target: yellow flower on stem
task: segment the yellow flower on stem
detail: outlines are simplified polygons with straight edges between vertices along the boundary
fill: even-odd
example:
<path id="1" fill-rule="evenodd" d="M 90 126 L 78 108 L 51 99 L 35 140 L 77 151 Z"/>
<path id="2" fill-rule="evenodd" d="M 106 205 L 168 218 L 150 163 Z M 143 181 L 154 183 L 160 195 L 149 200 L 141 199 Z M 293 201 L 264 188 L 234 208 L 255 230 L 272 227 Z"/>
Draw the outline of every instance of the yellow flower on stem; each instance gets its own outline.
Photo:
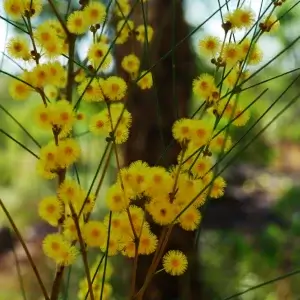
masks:
<path id="1" fill-rule="evenodd" d="M 63 212 L 63 208 L 61 203 L 57 197 L 55 196 L 50 196 L 42 199 L 39 203 L 38 210 L 39 216 L 50 224 L 57 227 L 59 219 L 62 217 Z"/>
<path id="2" fill-rule="evenodd" d="M 99 221 L 90 221 L 83 225 L 82 232 L 82 236 L 86 244 L 91 247 L 101 247 L 107 240 L 107 232 L 105 227 L 103 223 Z"/>
<path id="3" fill-rule="evenodd" d="M 177 276 L 181 275 L 186 271 L 188 264 L 187 258 L 185 254 L 182 252 L 178 250 L 169 250 L 163 257 L 162 261 L 164 270 L 169 274 L 173 276 Z"/>

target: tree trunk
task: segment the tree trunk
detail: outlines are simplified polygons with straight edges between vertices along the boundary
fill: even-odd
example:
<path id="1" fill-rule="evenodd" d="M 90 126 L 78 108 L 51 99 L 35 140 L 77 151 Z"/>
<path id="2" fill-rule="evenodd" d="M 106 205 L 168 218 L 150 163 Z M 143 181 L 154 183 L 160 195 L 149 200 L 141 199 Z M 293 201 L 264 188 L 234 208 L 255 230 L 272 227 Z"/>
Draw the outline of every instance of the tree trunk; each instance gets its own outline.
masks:
<path id="1" fill-rule="evenodd" d="M 188 41 L 185 41 L 171 54 L 157 64 L 152 70 L 154 85 L 151 90 L 143 91 L 135 87 L 130 88 L 128 98 L 126 103 L 128 110 L 132 113 L 133 121 L 130 136 L 128 141 L 123 149 L 125 167 L 136 160 L 143 160 L 152 166 L 157 164 L 167 167 L 175 163 L 181 147 L 173 141 L 171 128 L 176 119 L 186 116 L 191 95 L 191 83 L 194 76 L 194 57 Z M 116 54 L 118 68 L 123 77 L 128 76 L 120 69 L 120 62 L 124 56 L 133 52 L 142 59 L 143 51 L 147 51 L 142 66 L 146 70 L 172 49 L 173 45 L 188 35 L 188 27 L 184 20 L 182 5 L 182 1 L 162 0 L 150 0 L 145 6 L 148 18 L 147 23 L 154 28 L 154 36 L 148 48 L 142 47 L 132 39 L 120 47 L 118 45 Z M 144 296 L 144 300 L 177 299 L 199 299 L 199 283 L 195 281 L 199 276 L 197 275 L 196 252 L 194 245 L 195 233 L 185 231 L 178 227 L 175 227 L 169 241 L 167 249 L 180 249 L 189 256 L 189 269 L 184 276 L 173 277 L 162 272 L 154 276 L 153 280 Z M 151 256 L 140 256 L 138 262 L 136 290 L 139 290 L 143 283 L 152 258 Z M 133 20 L 136 25 L 144 24 L 142 7 L 140 1 L 133 13 Z M 152 224 L 152 230 L 159 235 L 161 228 Z M 161 160 L 161 156 L 170 143 L 167 154 Z"/>

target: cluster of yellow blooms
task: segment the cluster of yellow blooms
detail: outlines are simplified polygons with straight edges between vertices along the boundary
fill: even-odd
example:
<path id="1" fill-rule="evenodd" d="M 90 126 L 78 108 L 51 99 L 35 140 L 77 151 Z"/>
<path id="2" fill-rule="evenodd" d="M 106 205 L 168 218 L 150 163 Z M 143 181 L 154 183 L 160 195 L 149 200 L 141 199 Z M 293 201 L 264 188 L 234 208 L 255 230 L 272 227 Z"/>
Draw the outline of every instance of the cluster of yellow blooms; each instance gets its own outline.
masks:
<path id="1" fill-rule="evenodd" d="M 201 221 L 200 208 L 208 198 L 220 198 L 224 193 L 226 181 L 213 173 L 216 154 L 228 151 L 231 147 L 231 137 L 222 132 L 216 134 L 220 118 L 236 126 L 244 126 L 250 118 L 248 111 L 240 104 L 239 93 L 227 93 L 250 76 L 245 67 L 258 64 L 262 58 L 262 52 L 256 41 L 246 38 L 238 42 L 226 38 L 237 30 L 249 29 L 255 23 L 255 16 L 251 9 L 238 8 L 226 16 L 223 25 L 225 36 L 223 43 L 218 37 L 209 36 L 199 41 L 199 53 L 209 56 L 216 69 L 225 68 L 228 72 L 221 83 L 216 84 L 216 77 L 209 74 L 202 74 L 193 81 L 193 93 L 206 104 L 201 118 L 185 118 L 175 121 L 172 130 L 174 139 L 182 146 L 177 165 L 167 169 L 157 166 L 152 167 L 141 160 L 119 170 L 116 182 L 107 190 L 106 201 L 109 212 L 102 221 L 90 219 L 96 199 L 94 194 L 82 188 L 78 182 L 69 178 L 66 174 L 67 169 L 80 159 L 80 145 L 72 135 L 73 126 L 84 117 L 66 96 L 72 78 L 77 85 L 78 99 L 88 102 L 104 102 L 107 107 L 90 118 L 89 129 L 94 135 L 102 135 L 115 144 L 122 144 L 128 140 L 132 118 L 123 103 L 128 95 L 128 84 L 136 84 L 142 89 L 150 89 L 153 84 L 151 72 L 141 70 L 140 60 L 134 52 L 123 57 L 121 67 L 131 77 L 131 83 L 118 76 L 106 76 L 105 72 L 111 67 L 113 60 L 109 39 L 99 29 L 104 26 L 107 12 L 105 5 L 98 1 L 91 1 L 69 15 L 65 24 L 58 20 L 45 20 L 32 30 L 31 18 L 38 16 L 42 10 L 42 0 L 3 0 L 4 8 L 8 16 L 14 21 L 27 20 L 29 39 L 23 36 L 15 36 L 8 42 L 7 51 L 11 58 L 22 60 L 28 67 L 18 78 L 13 79 L 9 88 L 12 99 L 25 100 L 35 93 L 43 100 L 33 111 L 33 118 L 39 128 L 53 133 L 54 139 L 41 148 L 37 168 L 38 174 L 47 179 L 59 178 L 59 184 L 56 195 L 46 197 L 39 202 L 39 216 L 52 225 L 60 228 L 59 233 L 50 234 L 44 239 L 43 247 L 45 254 L 60 265 L 66 266 L 74 263 L 79 253 L 77 243 L 83 242 L 85 247 L 97 247 L 110 256 L 120 254 L 132 258 L 138 255 L 149 255 L 158 249 L 159 239 L 151 230 L 149 222 L 145 218 L 145 213 L 149 214 L 155 223 L 162 226 L 171 226 L 175 224 L 188 231 L 196 231 Z M 114 9 L 117 36 L 115 43 L 119 45 L 134 39 L 142 43 L 152 42 L 153 34 L 152 26 L 136 25 L 128 17 L 132 8 L 128 0 L 119 0 Z M 93 41 L 86 54 L 89 66 L 79 68 L 70 75 L 68 67 L 61 63 L 60 58 L 69 53 L 69 38 L 89 33 L 93 35 Z M 171 250 L 164 255 L 162 262 L 164 270 L 171 275 L 182 275 L 187 268 L 187 258 L 181 251 Z M 259 24 L 260 32 L 271 32 L 277 29 L 280 22 L 271 14 Z M 101 269 L 93 283 L 94 296 L 98 299 L 102 288 Z M 80 283 L 79 299 L 86 299 L 87 283 L 85 279 Z M 103 299 L 109 299 L 111 292 L 110 284 L 105 282 Z M 105 277 L 109 279 L 111 271 L 109 266 Z M 137 205 L 140 199 L 145 199 L 142 207 Z M 91 268 L 92 275 L 96 272 L 97 264 Z M 224 86 L 228 91 L 222 95 Z M 30 63 L 36 63 L 30 70 Z"/>

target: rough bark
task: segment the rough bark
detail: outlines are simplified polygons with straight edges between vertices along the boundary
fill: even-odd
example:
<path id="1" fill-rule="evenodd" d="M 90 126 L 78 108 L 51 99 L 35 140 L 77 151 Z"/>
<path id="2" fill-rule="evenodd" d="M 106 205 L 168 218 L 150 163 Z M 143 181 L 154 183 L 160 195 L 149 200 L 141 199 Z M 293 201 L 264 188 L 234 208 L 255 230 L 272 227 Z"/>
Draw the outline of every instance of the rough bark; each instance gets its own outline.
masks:
<path id="1" fill-rule="evenodd" d="M 176 159 L 180 150 L 179 146 L 173 141 L 171 129 L 175 120 L 186 115 L 191 94 L 191 84 L 194 73 L 194 57 L 188 41 L 184 41 L 174 52 L 172 61 L 172 54 L 159 62 L 152 71 L 154 82 L 153 90 L 144 91 L 131 87 L 127 101 L 127 108 L 132 113 L 133 121 L 130 136 L 128 141 L 123 149 L 124 165 L 128 165 L 137 160 L 142 160 L 152 165 L 156 165 L 159 160 L 159 165 L 167 167 L 176 163 Z M 134 50 L 135 54 L 142 58 L 144 50 L 146 51 L 143 62 L 143 70 L 147 69 L 172 49 L 172 45 L 187 36 L 189 30 L 183 16 L 182 1 L 162 0 L 153 0 L 148 2 L 148 18 L 147 23 L 154 28 L 154 37 L 147 52 L 146 46 L 143 48 L 132 40 L 117 49 L 116 57 L 119 65 L 122 58 Z M 199 299 L 199 283 L 193 282 L 197 277 L 194 259 L 196 257 L 194 246 L 194 233 L 184 231 L 177 226 L 173 231 L 166 249 L 180 249 L 189 256 L 191 269 L 183 277 L 172 277 L 162 272 L 155 276 L 144 296 L 146 300 L 175 299 Z M 143 283 L 152 258 L 153 257 L 139 257 L 137 275 L 136 290 L 139 290 Z M 136 25 L 143 24 L 143 14 L 140 2 L 133 13 L 133 20 Z M 173 143 L 165 156 L 160 160 L 161 155 L 170 143 Z M 159 235 L 161 228 L 152 224 L 152 230 Z M 173 73 L 175 67 L 175 79 Z M 175 85 L 175 93 L 172 91 Z M 119 72 L 123 72 L 119 67 Z"/>

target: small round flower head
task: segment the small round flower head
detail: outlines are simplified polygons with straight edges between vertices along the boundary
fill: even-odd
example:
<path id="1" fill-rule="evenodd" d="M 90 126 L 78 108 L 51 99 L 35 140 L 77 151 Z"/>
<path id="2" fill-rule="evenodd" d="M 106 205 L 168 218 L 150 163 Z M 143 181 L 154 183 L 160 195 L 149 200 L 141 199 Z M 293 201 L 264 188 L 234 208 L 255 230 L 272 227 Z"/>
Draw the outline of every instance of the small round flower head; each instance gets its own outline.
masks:
<path id="1" fill-rule="evenodd" d="M 194 145 L 199 148 L 206 144 L 209 140 L 211 137 L 213 128 L 212 128 L 211 124 L 203 120 L 193 120 L 193 127 L 192 131 L 191 140 Z"/>
<path id="2" fill-rule="evenodd" d="M 124 70 L 128 73 L 134 76 L 139 71 L 140 65 L 140 59 L 134 54 L 130 54 L 126 56 L 122 59 L 121 65 Z"/>
<path id="3" fill-rule="evenodd" d="M 253 24 L 255 20 L 255 15 L 253 11 L 249 8 L 238 8 L 235 10 L 227 16 L 227 20 L 231 23 L 232 28 L 243 29 L 243 28 L 247 29 L 251 27 Z"/>
<path id="4" fill-rule="evenodd" d="M 24 12 L 24 1 L 22 0 L 4 0 L 3 7 L 4 5 L 4 9 L 8 16 L 13 20 L 20 20 Z"/>
<path id="5" fill-rule="evenodd" d="M 106 252 L 107 250 L 108 256 L 114 256 L 118 254 L 119 250 L 119 239 L 112 231 L 109 238 L 108 248 L 107 245 L 107 241 L 104 242 L 100 248 L 103 252 Z"/>
<path id="6" fill-rule="evenodd" d="M 190 119 L 183 118 L 176 121 L 175 122 L 172 127 L 173 138 L 180 142 L 182 142 L 185 140 L 190 140 L 192 133 L 192 120 Z"/>
<path id="7" fill-rule="evenodd" d="M 118 100 L 122 100 L 126 94 L 127 89 L 127 85 L 125 81 L 120 77 L 116 76 L 110 76 L 104 81 L 103 86 L 103 90 L 104 94 L 109 100 L 114 101 Z"/>
<path id="8" fill-rule="evenodd" d="M 201 40 L 200 40 L 198 44 L 198 48 L 199 54 L 202 54 L 210 56 L 215 57 L 219 52 L 221 48 L 221 41 L 218 37 L 212 36 L 208 36 Z"/>
<path id="9" fill-rule="evenodd" d="M 216 89 L 215 80 L 213 76 L 209 74 L 204 73 L 197 78 L 193 80 L 193 93 L 197 96 L 201 98 L 205 98 L 205 99 L 209 98 Z"/>
<path id="10" fill-rule="evenodd" d="M 23 36 L 18 36 L 11 38 L 8 43 L 7 48 L 8 54 L 13 58 L 26 60 L 26 61 L 30 59 L 31 58 L 29 44 L 28 39 L 27 39 Z"/>
<path id="11" fill-rule="evenodd" d="M 138 254 L 148 255 L 154 252 L 156 249 L 158 241 L 156 235 L 155 235 L 148 229 L 144 229 L 141 234 L 139 239 L 138 250 Z"/>
<path id="12" fill-rule="evenodd" d="M 91 2 L 84 8 L 83 12 L 84 12 L 88 22 L 90 25 L 99 24 L 103 23 L 104 20 L 106 15 L 106 10 L 104 5 L 100 2 Z"/>
<path id="13" fill-rule="evenodd" d="M 57 148 L 54 142 L 49 142 L 49 143 L 41 148 L 40 153 L 40 161 L 43 162 L 44 168 L 50 170 L 54 170 L 57 168 L 57 164 L 58 154 Z"/>
<path id="14" fill-rule="evenodd" d="M 51 107 L 47 106 L 46 108 L 44 104 L 40 104 L 34 109 L 33 114 L 34 121 L 35 121 L 37 126 L 42 129 L 47 130 L 51 130 L 52 128 L 52 112 Z"/>
<path id="15" fill-rule="evenodd" d="M 241 51 L 241 58 L 243 59 L 247 59 L 247 63 L 251 65 L 255 65 L 261 62 L 262 58 L 263 55 L 261 50 L 257 44 L 256 43 L 252 43 L 251 45 L 251 40 L 247 38 L 246 37 L 239 45 L 239 47 Z"/>
<path id="16" fill-rule="evenodd" d="M 49 44 L 53 41 L 59 41 L 56 39 L 58 39 L 56 30 L 52 27 L 48 27 L 50 26 L 46 23 L 42 23 L 35 29 L 34 33 L 34 37 L 38 44 L 43 47 Z"/>
<path id="17" fill-rule="evenodd" d="M 49 84 L 44 87 L 44 92 L 46 96 L 50 101 L 52 100 L 56 100 L 59 94 L 59 92 L 56 86 Z"/>
<path id="18" fill-rule="evenodd" d="M 121 0 L 117 2 L 120 4 L 115 6 L 115 13 L 118 17 L 123 18 L 127 17 L 129 13 L 131 8 L 128 0 Z"/>
<path id="19" fill-rule="evenodd" d="M 124 44 L 128 39 L 130 35 L 133 31 L 134 27 L 134 25 L 133 21 L 129 20 L 122 20 L 117 23 L 117 25 L 116 29 L 117 35 L 116 44 Z"/>
<path id="20" fill-rule="evenodd" d="M 66 78 L 66 72 L 64 68 L 61 64 L 61 63 L 57 61 L 53 61 L 46 64 L 45 67 L 47 71 L 48 75 L 49 83 L 59 88 L 64 88 L 65 86 L 64 78 Z"/>
<path id="21" fill-rule="evenodd" d="M 138 25 L 135 30 L 136 38 L 138 41 L 142 43 L 146 42 L 150 43 L 153 37 L 153 28 L 151 26 L 147 25 L 145 29 L 145 25 Z"/>
<path id="22" fill-rule="evenodd" d="M 197 229 L 199 225 L 201 220 L 201 216 L 200 211 L 196 208 L 192 206 L 187 209 L 187 210 L 183 212 L 179 218 L 179 224 L 184 230 L 188 231 L 192 231 Z"/>
<path id="23" fill-rule="evenodd" d="M 108 189 L 106 197 L 106 202 L 109 209 L 113 212 L 119 212 L 125 209 L 129 206 L 129 199 L 125 194 L 121 187 L 121 185 L 116 183 L 116 184 L 113 185 Z"/>
<path id="24" fill-rule="evenodd" d="M 75 204 L 78 202 L 82 199 L 82 191 L 80 187 L 76 181 L 68 179 L 65 179 L 60 185 L 58 189 L 58 196 L 60 200 L 66 204 L 73 203 L 71 204 Z"/>
<path id="25" fill-rule="evenodd" d="M 107 44 L 100 42 L 91 45 L 88 51 L 87 56 L 93 65 L 94 68 L 98 70 L 99 69 L 100 71 L 105 70 L 109 67 L 112 61 L 112 56 L 110 52 L 109 54 L 109 47 Z"/>
<path id="26" fill-rule="evenodd" d="M 67 22 L 67 27 L 70 32 L 74 34 L 79 35 L 83 34 L 88 31 L 88 26 L 89 24 L 85 14 L 83 11 L 74 11 L 73 13 L 69 15 Z"/>
<path id="27" fill-rule="evenodd" d="M 225 63 L 230 67 L 231 67 L 237 64 L 237 63 L 240 59 L 241 61 L 242 55 L 241 51 L 238 45 L 234 43 L 227 43 L 226 45 L 225 43 L 222 53 L 222 57 Z"/>
<path id="28" fill-rule="evenodd" d="M 114 129 L 114 137 L 116 144 L 122 144 L 126 142 L 128 140 L 129 136 L 129 131 L 127 127 L 123 126 L 118 126 L 118 127 Z"/>
<path id="29" fill-rule="evenodd" d="M 225 187 L 226 187 L 226 183 L 224 179 L 221 177 L 219 176 L 213 180 L 211 189 L 209 197 L 210 196 L 212 198 L 219 198 L 224 195 Z M 209 186 L 208 190 L 210 188 Z"/>
<path id="30" fill-rule="evenodd" d="M 82 235 L 85 242 L 88 246 L 93 247 L 101 247 L 107 240 L 107 234 L 106 229 L 103 223 L 98 221 L 90 221 L 85 224 L 84 225 L 82 229 Z"/>
<path id="31" fill-rule="evenodd" d="M 78 234 L 75 222 L 73 218 L 71 217 L 66 217 L 63 224 L 63 233 L 64 237 L 70 241 L 74 241 L 78 239 Z M 82 222 L 79 222 L 79 226 L 81 229 L 83 225 Z"/>
<path id="32" fill-rule="evenodd" d="M 58 233 L 53 233 L 55 234 L 51 234 L 47 235 L 43 242 L 43 250 L 46 255 L 54 260 L 57 264 L 66 266 L 70 265 L 74 263 L 78 255 L 78 251 L 75 246 L 72 246 L 71 243 L 66 240 L 62 235 Z"/>
<path id="33" fill-rule="evenodd" d="M 46 85 L 48 84 L 50 75 L 49 73 L 48 66 L 45 64 L 40 64 L 36 66 L 35 66 L 31 73 L 31 75 L 33 86 L 37 87 L 38 88 L 42 88 Z"/>
<path id="34" fill-rule="evenodd" d="M 231 138 L 230 136 L 223 133 L 221 133 L 219 134 L 211 140 L 210 145 L 210 150 L 214 152 L 219 152 L 221 151 L 226 152 L 231 148 L 232 144 Z"/>
<path id="35" fill-rule="evenodd" d="M 101 111 L 101 112 L 92 116 L 90 120 L 89 129 L 93 134 L 100 135 L 107 135 L 110 131 L 110 126 L 109 121 L 105 113 L 105 111 Z"/>
<path id="36" fill-rule="evenodd" d="M 102 89 L 102 85 L 104 81 L 102 78 L 98 79 L 94 78 L 91 82 L 91 78 L 85 78 L 79 85 L 77 89 L 80 96 L 83 94 L 82 99 L 87 102 L 100 102 L 104 100 L 104 97 Z"/>
<path id="37" fill-rule="evenodd" d="M 143 71 L 142 70 L 140 78 L 137 82 L 137 84 L 142 90 L 149 89 L 153 86 L 153 79 L 152 74 L 151 72 Z"/>
<path id="38" fill-rule="evenodd" d="M 181 275 L 186 271 L 188 264 L 187 258 L 183 252 L 176 250 L 169 250 L 163 257 L 162 261 L 164 270 L 169 274 L 173 276 L 177 276 Z"/>
<path id="39" fill-rule="evenodd" d="M 58 162 L 59 167 L 64 168 L 65 168 L 71 165 L 79 159 L 80 155 L 80 147 L 78 143 L 75 139 L 70 138 L 59 142 L 58 149 Z"/>
<path id="40" fill-rule="evenodd" d="M 63 209 L 62 204 L 56 196 L 50 196 L 42 199 L 39 203 L 38 210 L 39 216 L 50 224 L 57 227 L 59 219 L 62 217 Z"/>
<path id="41" fill-rule="evenodd" d="M 147 207 L 148 212 L 150 213 L 155 223 L 156 223 L 163 226 L 169 224 L 174 220 L 175 216 L 174 211 L 170 202 L 164 199 L 163 200 L 157 199 L 153 199 Z"/>
<path id="42" fill-rule="evenodd" d="M 14 100 L 27 100 L 30 96 L 33 90 L 30 86 L 23 82 L 24 81 L 26 82 L 26 76 L 22 76 L 21 74 L 20 79 L 24 80 L 23 81 L 21 81 L 16 79 L 12 79 L 9 86 L 9 93 Z"/>
<path id="43" fill-rule="evenodd" d="M 280 23 L 276 16 L 272 15 L 267 17 L 266 17 L 260 25 L 260 29 L 264 32 L 268 32 L 272 33 L 277 31 L 280 25 Z"/>
<path id="44" fill-rule="evenodd" d="M 249 109 L 244 111 L 241 107 L 237 107 L 237 110 L 236 108 L 234 118 L 235 120 L 233 121 L 233 125 L 238 126 L 243 126 L 249 121 L 250 117 Z"/>
<path id="45" fill-rule="evenodd" d="M 212 166 L 212 162 L 210 158 L 204 157 L 199 157 L 195 162 L 193 166 L 192 165 L 192 170 L 193 174 L 194 174 L 201 177 L 202 176 L 206 174 L 211 168 Z"/>

